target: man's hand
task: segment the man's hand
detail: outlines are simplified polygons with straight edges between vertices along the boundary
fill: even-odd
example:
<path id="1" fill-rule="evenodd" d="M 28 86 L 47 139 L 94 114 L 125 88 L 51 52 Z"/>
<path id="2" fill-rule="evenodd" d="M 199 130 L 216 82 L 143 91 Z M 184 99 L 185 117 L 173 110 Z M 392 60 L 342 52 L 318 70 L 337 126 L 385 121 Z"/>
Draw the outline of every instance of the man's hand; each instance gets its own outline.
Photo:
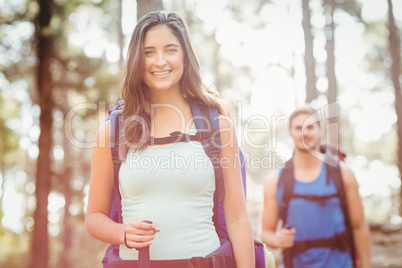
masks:
<path id="1" fill-rule="evenodd" d="M 277 241 L 278 248 L 285 249 L 289 248 L 294 246 L 294 235 L 296 231 L 293 227 L 284 227 L 286 228 L 282 228 L 276 233 Z"/>

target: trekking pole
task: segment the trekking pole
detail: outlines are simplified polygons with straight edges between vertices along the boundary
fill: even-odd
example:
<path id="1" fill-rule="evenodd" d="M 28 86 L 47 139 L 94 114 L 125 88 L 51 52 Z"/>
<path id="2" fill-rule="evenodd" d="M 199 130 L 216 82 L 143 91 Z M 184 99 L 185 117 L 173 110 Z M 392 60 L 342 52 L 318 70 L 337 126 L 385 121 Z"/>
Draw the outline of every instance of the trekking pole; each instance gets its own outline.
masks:
<path id="1" fill-rule="evenodd" d="M 148 246 L 146 247 L 145 247 L 137 249 L 138 251 L 138 263 L 137 267 L 140 268 L 151 268 L 150 255 L 149 250 L 149 246 Z M 152 224 L 152 221 L 146 220 L 142 221 L 148 223 Z"/>
<path id="2" fill-rule="evenodd" d="M 284 264 L 285 268 L 293 268 L 292 252 L 292 248 L 288 248 L 284 250 L 283 251 L 283 256 Z M 293 227 L 287 224 L 282 227 L 289 230 Z"/>

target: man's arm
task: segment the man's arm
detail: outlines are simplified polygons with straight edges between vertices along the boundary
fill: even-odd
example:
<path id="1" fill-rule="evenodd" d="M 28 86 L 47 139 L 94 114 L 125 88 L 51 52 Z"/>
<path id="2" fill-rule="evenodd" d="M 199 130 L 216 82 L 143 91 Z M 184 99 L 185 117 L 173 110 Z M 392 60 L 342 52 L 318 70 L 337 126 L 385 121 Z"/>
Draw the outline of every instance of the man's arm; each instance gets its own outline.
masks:
<path id="1" fill-rule="evenodd" d="M 369 228 L 364 216 L 364 212 L 362 202 L 358 190 L 358 184 L 356 179 L 353 173 L 349 168 L 342 164 L 341 165 L 341 170 L 344 183 L 347 201 L 349 216 L 351 223 L 353 231 L 355 247 L 361 264 L 361 268 L 366 268 L 371 267 L 370 235 Z"/>
<path id="2" fill-rule="evenodd" d="M 262 227 L 261 238 L 263 242 L 268 246 L 272 248 L 279 248 L 283 249 L 288 248 L 293 246 L 293 236 L 295 232 L 294 228 L 290 229 L 281 228 L 277 233 L 276 231 L 279 218 L 279 208 L 276 197 L 278 182 L 278 172 L 274 172 L 276 173 L 268 179 L 264 187 L 264 204 L 262 218 Z"/>

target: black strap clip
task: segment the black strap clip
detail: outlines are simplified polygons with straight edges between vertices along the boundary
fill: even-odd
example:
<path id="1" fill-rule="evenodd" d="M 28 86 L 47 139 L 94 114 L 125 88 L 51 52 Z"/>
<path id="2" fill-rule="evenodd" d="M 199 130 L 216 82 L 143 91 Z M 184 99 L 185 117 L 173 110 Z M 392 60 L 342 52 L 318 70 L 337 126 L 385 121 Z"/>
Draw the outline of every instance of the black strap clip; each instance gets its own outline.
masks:
<path id="1" fill-rule="evenodd" d="M 179 131 L 175 131 L 171 133 L 170 134 L 171 138 L 175 141 L 178 142 L 182 141 L 185 136 L 186 135 Z"/>

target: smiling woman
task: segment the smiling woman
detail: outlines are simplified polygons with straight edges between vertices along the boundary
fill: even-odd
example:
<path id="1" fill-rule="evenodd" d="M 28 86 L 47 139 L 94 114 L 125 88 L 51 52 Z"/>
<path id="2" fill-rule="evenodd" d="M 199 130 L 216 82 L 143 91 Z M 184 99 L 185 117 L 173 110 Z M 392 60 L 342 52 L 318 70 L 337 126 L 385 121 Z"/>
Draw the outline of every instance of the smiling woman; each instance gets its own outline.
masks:
<path id="1" fill-rule="evenodd" d="M 106 141 L 107 146 L 93 148 L 91 179 L 85 227 L 92 236 L 107 243 L 118 245 L 109 247 L 104 260 L 106 267 L 126 267 L 151 261 L 164 267 L 218 267 L 254 267 L 254 250 L 251 228 L 246 207 L 238 155 L 239 151 L 233 125 L 229 119 L 230 109 L 215 91 L 208 88 L 201 77 L 199 63 L 193 49 L 187 24 L 177 13 L 151 12 L 143 17 L 135 27 L 129 46 L 125 74 L 122 81 L 122 95 L 125 105 L 120 115 L 125 119 L 123 132 L 112 132 L 114 117 L 100 127 L 95 139 L 95 145 L 99 140 Z M 210 126 L 203 132 L 199 132 L 195 124 L 201 118 L 193 113 L 194 105 L 210 116 L 209 125 L 215 119 L 217 132 L 207 137 L 209 145 L 219 139 L 220 148 L 216 145 L 217 152 L 215 160 L 224 159 L 221 170 L 212 165 L 212 147 L 204 149 L 200 140 L 185 140 L 156 143 L 155 140 L 165 140 L 176 135 L 182 137 L 205 137 L 204 133 L 211 133 Z M 220 200 L 223 204 L 227 233 L 225 237 L 214 224 L 217 220 L 212 218 Z M 108 139 L 116 134 L 120 136 L 118 150 L 113 151 L 113 163 Z M 116 201 L 112 196 L 121 197 L 117 202 L 122 208 L 116 212 L 120 217 L 115 221 L 108 216 Z M 219 190 L 225 194 L 216 202 L 215 170 L 221 171 Z M 174 155 L 174 160 L 187 159 L 185 171 L 181 161 L 167 162 L 159 159 L 170 159 Z M 118 167 L 116 164 L 116 154 L 124 159 Z M 207 159 L 210 164 L 206 165 L 198 159 Z M 149 252 L 144 259 L 142 252 Z M 212 119 L 211 111 L 217 113 Z"/>

